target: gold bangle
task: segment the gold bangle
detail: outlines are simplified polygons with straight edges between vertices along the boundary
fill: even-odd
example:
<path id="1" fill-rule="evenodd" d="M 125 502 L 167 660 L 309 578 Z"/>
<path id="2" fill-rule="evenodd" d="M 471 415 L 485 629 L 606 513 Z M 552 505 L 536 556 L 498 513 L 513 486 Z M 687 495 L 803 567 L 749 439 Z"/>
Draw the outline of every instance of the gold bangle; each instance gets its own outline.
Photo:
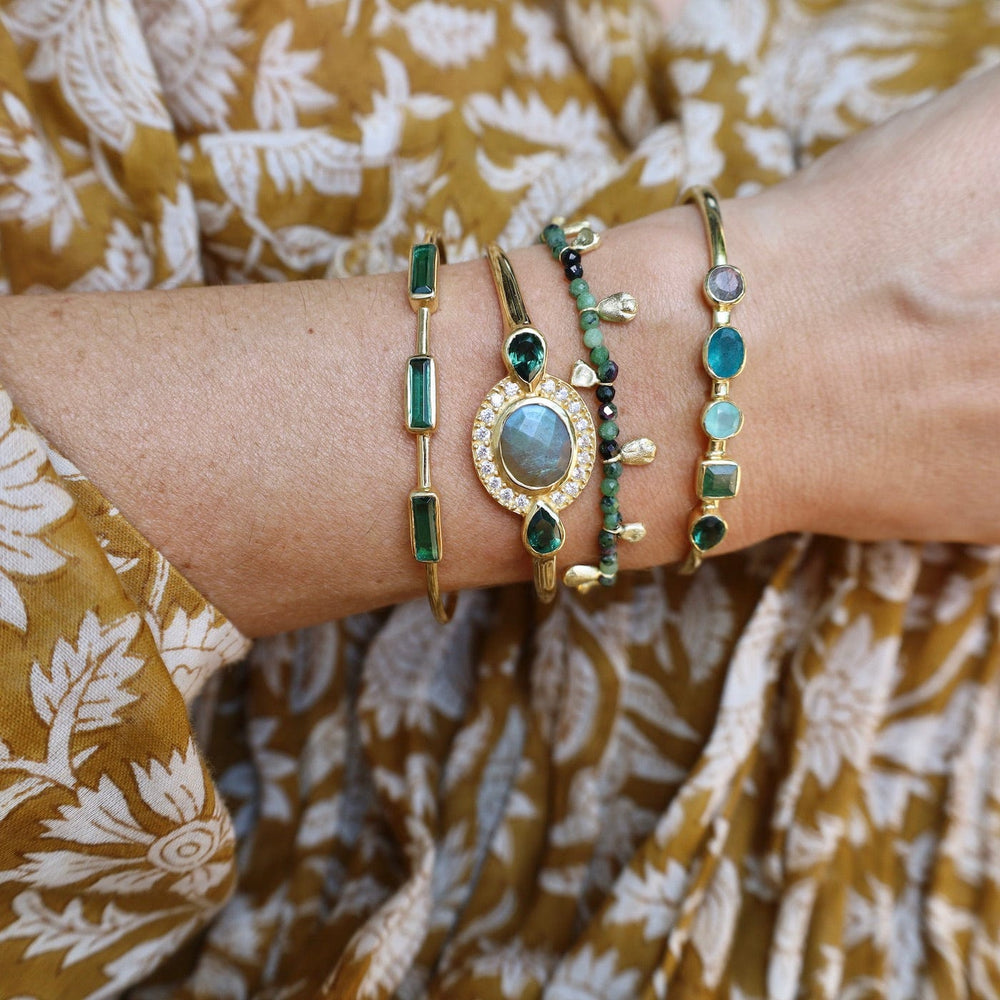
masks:
<path id="1" fill-rule="evenodd" d="M 408 277 L 408 299 L 417 316 L 416 353 L 407 362 L 405 423 L 407 429 L 417 437 L 417 489 L 409 494 L 410 535 L 413 557 L 425 567 L 428 600 L 436 620 L 443 624 L 448 622 L 454 609 L 455 595 L 451 595 L 447 603 L 442 599 L 438 576 L 438 566 L 443 554 L 439 498 L 432 488 L 430 473 L 430 439 L 437 425 L 437 400 L 435 363 L 429 352 L 430 315 L 437 310 L 438 263 L 445 263 L 445 253 L 440 234 L 435 230 L 429 230 L 424 242 L 411 246 Z"/>
<path id="2" fill-rule="evenodd" d="M 480 407 L 472 429 L 472 454 L 477 473 L 485 489 L 499 504 L 523 517 L 522 542 L 533 559 L 535 592 L 542 602 L 550 602 L 556 594 L 556 556 L 566 537 L 558 512 L 569 505 L 585 488 L 594 464 L 596 436 L 593 419 L 583 399 L 572 386 L 546 373 L 546 345 L 543 335 L 531 324 L 510 261 L 496 244 L 489 244 L 487 254 L 502 313 L 505 332 L 502 356 L 509 375 L 490 389 Z"/>
<path id="3" fill-rule="evenodd" d="M 697 468 L 695 489 L 701 505 L 692 513 L 689 522 L 690 552 L 680 571 L 690 575 L 701 565 L 704 553 L 721 543 L 729 527 L 719 513 L 720 501 L 737 496 L 740 484 L 740 466 L 726 456 L 727 441 L 739 433 L 743 423 L 743 413 L 729 398 L 729 382 L 744 370 L 746 350 L 742 334 L 730 324 L 731 309 L 744 297 L 746 289 L 745 277 L 739 269 L 728 263 L 725 239 L 718 196 L 711 187 L 695 186 L 682 192 L 680 203 L 694 202 L 699 208 L 705 225 L 709 246 L 711 264 L 703 284 L 703 291 L 713 311 L 712 328 L 702 347 L 702 362 L 712 381 L 711 395 L 701 414 L 701 425 L 709 439 L 707 451 Z"/>

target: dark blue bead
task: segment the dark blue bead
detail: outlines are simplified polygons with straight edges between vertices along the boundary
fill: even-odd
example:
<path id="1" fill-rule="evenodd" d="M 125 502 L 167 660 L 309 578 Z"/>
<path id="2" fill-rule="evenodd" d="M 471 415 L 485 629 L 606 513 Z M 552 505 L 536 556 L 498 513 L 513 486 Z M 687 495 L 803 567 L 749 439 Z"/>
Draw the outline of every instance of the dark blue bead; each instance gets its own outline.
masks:
<path id="1" fill-rule="evenodd" d="M 567 279 L 571 281 L 583 277 L 583 271 L 582 267 L 579 263 L 564 266 L 564 273 Z"/>
<path id="2" fill-rule="evenodd" d="M 615 388 L 611 385 L 598 385 L 595 394 L 599 402 L 604 403 L 609 403 L 615 398 Z"/>
<path id="3" fill-rule="evenodd" d="M 617 440 L 601 441 L 598 447 L 599 453 L 603 459 L 610 459 L 615 457 L 619 451 L 619 445 Z"/>

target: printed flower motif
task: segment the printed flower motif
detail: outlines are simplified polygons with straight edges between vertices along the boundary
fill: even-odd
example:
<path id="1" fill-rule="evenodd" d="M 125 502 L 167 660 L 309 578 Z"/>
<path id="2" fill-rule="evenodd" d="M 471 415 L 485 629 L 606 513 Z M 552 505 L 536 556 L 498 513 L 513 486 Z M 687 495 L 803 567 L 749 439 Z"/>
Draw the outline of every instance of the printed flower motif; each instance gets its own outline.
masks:
<path id="1" fill-rule="evenodd" d="M 165 879 L 168 890 L 203 906 L 206 894 L 228 877 L 233 838 L 229 817 L 217 799 L 214 810 L 205 817 L 206 793 L 202 763 L 191 740 L 183 756 L 175 749 L 166 766 L 154 759 L 147 770 L 133 762 L 132 769 L 142 802 L 173 827 L 158 835 L 137 821 L 123 791 L 106 775 L 102 775 L 95 790 L 81 785 L 77 790 L 77 804 L 59 806 L 59 818 L 43 821 L 45 838 L 104 848 L 99 854 L 65 849 L 29 853 L 22 864 L 1 874 L 0 881 L 29 882 L 36 887 L 55 888 L 84 883 L 98 877 L 89 887 L 90 891 L 111 894 L 144 893 Z"/>
<path id="2" fill-rule="evenodd" d="M 13 406 L 8 395 L 0 389 L 0 536 L 0 620 L 23 632 L 28 626 L 27 612 L 22 598 L 10 574 L 25 576 L 43 576 L 64 566 L 65 558 L 44 536 L 72 509 L 72 501 L 68 493 L 45 475 L 47 457 L 39 439 L 31 429 L 15 422 Z"/>
<path id="3" fill-rule="evenodd" d="M 823 667 L 806 685 L 802 695 L 802 705 L 808 724 L 804 737 L 803 757 L 806 765 L 825 789 L 832 785 L 845 762 L 860 770 L 864 768 L 871 751 L 875 733 L 891 686 L 898 647 L 898 636 L 875 641 L 871 619 L 861 615 L 847 627 L 828 651 Z"/>
<path id="4" fill-rule="evenodd" d="M 639 971 L 627 968 L 621 972 L 617 972 L 618 958 L 615 948 L 598 955 L 591 945 L 587 944 L 576 954 L 561 963 L 545 993 L 547 1000 L 628 1000 L 636 995 L 639 981 Z"/>
<path id="5" fill-rule="evenodd" d="M 272 29 L 264 42 L 259 59 L 253 99 L 254 114 L 260 129 L 290 129 L 298 127 L 298 112 L 319 112 L 335 103 L 335 97 L 306 78 L 318 67 L 322 58 L 322 50 L 293 52 L 289 50 L 294 29 L 292 20 L 284 20 Z"/>

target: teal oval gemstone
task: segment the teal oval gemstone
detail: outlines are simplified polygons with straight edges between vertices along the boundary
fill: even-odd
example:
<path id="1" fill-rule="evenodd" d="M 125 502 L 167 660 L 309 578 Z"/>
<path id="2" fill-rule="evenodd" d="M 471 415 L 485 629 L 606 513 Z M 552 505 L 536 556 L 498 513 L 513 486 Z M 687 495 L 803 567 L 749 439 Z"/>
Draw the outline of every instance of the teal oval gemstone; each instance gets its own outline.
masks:
<path id="1" fill-rule="evenodd" d="M 709 514 L 701 517 L 693 525 L 690 534 L 691 540 L 698 550 L 704 552 L 718 545 L 724 538 L 727 530 L 725 522 L 718 516 Z"/>
<path id="2" fill-rule="evenodd" d="M 545 489 L 564 479 L 569 470 L 572 459 L 572 441 L 568 425 L 553 408 L 536 402 L 527 402 L 512 410 L 505 418 L 499 436 L 499 456 L 506 472 L 517 483 L 531 489 Z"/>
<path id="3" fill-rule="evenodd" d="M 515 374 L 526 383 L 530 383 L 535 376 L 543 369 L 545 362 L 545 345 L 540 335 L 532 331 L 525 330 L 517 333 L 510 337 L 506 349 L 508 359 Z"/>
<path id="4" fill-rule="evenodd" d="M 742 335 L 734 327 L 724 326 L 716 329 L 710 334 L 706 342 L 704 354 L 705 365 L 710 375 L 717 379 L 728 379 L 740 374 L 745 362 L 745 345 Z"/>
<path id="5" fill-rule="evenodd" d="M 529 519 L 525 529 L 525 540 L 532 551 L 539 555 L 548 555 L 558 550 L 564 542 L 565 534 L 562 524 L 557 515 L 544 506 L 538 505 Z"/>
<path id="6" fill-rule="evenodd" d="M 710 437 L 719 440 L 724 440 L 730 438 L 740 430 L 743 418 L 740 409 L 728 400 L 720 400 L 710 404 L 705 410 L 702 420 L 704 430 Z"/>

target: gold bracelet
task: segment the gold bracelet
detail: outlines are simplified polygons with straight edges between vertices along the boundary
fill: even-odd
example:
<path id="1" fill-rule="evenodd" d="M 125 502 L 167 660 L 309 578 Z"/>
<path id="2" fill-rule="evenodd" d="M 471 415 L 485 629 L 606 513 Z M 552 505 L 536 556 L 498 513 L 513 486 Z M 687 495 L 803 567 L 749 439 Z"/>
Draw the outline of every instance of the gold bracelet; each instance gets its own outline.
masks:
<path id="1" fill-rule="evenodd" d="M 720 501 L 737 496 L 740 484 L 740 466 L 726 456 L 727 441 L 739 433 L 743 423 L 743 413 L 729 398 L 729 381 L 740 374 L 745 367 L 746 351 L 742 334 L 730 324 L 731 309 L 745 296 L 746 282 L 740 270 L 728 262 L 718 195 L 708 186 L 694 186 L 682 192 L 680 203 L 694 202 L 701 212 L 708 237 L 711 264 L 702 287 L 713 312 L 713 324 L 702 348 L 702 362 L 712 381 L 711 398 L 702 411 L 701 426 L 710 439 L 706 455 L 698 464 L 695 489 L 701 505 L 691 515 L 689 525 L 690 552 L 680 571 L 690 575 L 701 565 L 704 553 L 721 543 L 729 527 L 719 513 Z"/>
<path id="2" fill-rule="evenodd" d="M 428 600 L 436 620 L 444 625 L 449 621 L 455 605 L 455 594 L 445 603 L 442 599 L 438 577 L 438 566 L 443 554 L 439 498 L 431 487 L 430 464 L 430 439 L 437 425 L 437 399 L 435 363 L 429 352 L 430 315 L 437 310 L 438 266 L 446 260 L 443 244 L 437 230 L 429 230 L 424 242 L 411 247 L 408 278 L 408 299 L 417 317 L 416 354 L 408 359 L 406 387 L 406 428 L 417 437 L 417 489 L 409 493 L 410 535 L 413 557 L 425 567 Z"/>
<path id="3" fill-rule="evenodd" d="M 472 427 L 472 454 L 477 473 L 489 495 L 508 510 L 523 516 L 522 541 L 533 560 L 535 591 L 541 602 L 553 600 L 557 585 L 556 554 L 565 541 L 565 529 L 557 513 L 571 503 L 585 488 L 595 462 L 596 436 L 593 419 L 583 399 L 572 386 L 546 373 L 546 343 L 541 333 L 531 325 L 510 261 L 496 244 L 489 244 L 487 254 L 502 313 L 506 336 L 501 354 L 509 374 L 486 394 Z"/>

